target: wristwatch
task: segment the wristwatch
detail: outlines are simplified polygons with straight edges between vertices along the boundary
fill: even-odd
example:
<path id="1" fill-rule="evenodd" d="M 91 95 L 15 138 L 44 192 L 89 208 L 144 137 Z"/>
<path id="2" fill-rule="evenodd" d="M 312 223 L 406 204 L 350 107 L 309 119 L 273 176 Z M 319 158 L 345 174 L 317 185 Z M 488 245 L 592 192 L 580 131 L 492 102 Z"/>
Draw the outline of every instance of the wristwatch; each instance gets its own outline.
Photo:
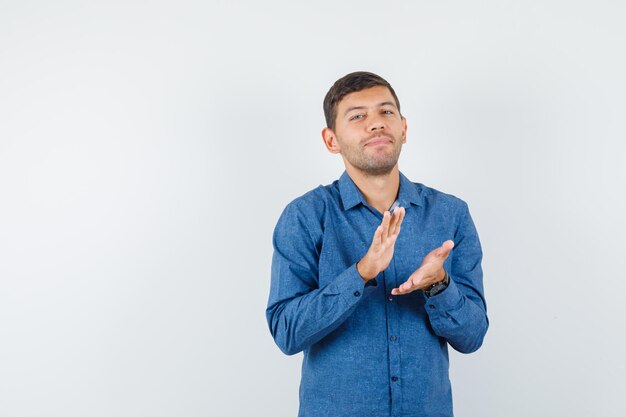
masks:
<path id="1" fill-rule="evenodd" d="M 425 293 L 426 297 L 431 297 L 443 291 L 448 287 L 450 279 L 448 272 L 444 270 L 445 274 L 444 279 L 434 284 L 429 288 L 425 290 L 424 291 L 424 295 Z"/>

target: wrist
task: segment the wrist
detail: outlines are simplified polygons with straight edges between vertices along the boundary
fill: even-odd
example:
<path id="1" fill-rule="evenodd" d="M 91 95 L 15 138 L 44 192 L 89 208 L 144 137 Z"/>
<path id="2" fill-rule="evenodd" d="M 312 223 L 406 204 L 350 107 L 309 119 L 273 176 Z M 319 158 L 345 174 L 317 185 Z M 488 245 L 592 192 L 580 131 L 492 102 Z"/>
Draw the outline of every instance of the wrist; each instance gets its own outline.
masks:
<path id="1" fill-rule="evenodd" d="M 443 278 L 439 281 L 435 282 L 432 286 L 424 290 L 425 296 L 429 298 L 435 295 L 444 291 L 448 287 L 450 280 L 449 274 L 443 268 L 442 270 L 443 274 Z"/>
<path id="2" fill-rule="evenodd" d="M 367 267 L 367 264 L 364 258 L 361 261 L 357 262 L 356 267 L 359 274 L 363 280 L 363 281 L 367 282 L 374 278 L 379 274 L 375 273 L 372 273 L 371 269 Z"/>
<path id="3" fill-rule="evenodd" d="M 447 276 L 445 269 L 441 268 L 438 274 L 438 276 L 436 280 L 433 284 L 433 285 L 437 284 L 446 280 L 446 274 Z"/>

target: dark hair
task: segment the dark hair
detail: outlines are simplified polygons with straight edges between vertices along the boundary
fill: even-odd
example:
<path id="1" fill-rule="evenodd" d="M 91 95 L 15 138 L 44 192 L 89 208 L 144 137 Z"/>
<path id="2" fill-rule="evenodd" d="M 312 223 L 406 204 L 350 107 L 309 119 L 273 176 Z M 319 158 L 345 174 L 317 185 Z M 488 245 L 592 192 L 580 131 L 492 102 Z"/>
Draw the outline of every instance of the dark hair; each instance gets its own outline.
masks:
<path id="1" fill-rule="evenodd" d="M 324 99 L 323 106 L 327 127 L 334 130 L 337 114 L 337 105 L 346 95 L 376 86 L 383 86 L 388 88 L 394 98 L 399 113 L 400 111 L 400 103 L 394 90 L 386 80 L 379 76 L 370 72 L 360 71 L 348 74 L 336 81 L 327 93 Z"/>

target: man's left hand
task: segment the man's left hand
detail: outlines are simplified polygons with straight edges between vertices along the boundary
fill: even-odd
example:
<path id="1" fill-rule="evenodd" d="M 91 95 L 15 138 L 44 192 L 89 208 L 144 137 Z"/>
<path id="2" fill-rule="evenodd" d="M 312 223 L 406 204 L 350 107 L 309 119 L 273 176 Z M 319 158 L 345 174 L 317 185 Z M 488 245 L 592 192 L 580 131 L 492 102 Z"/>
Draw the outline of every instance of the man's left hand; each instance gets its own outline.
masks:
<path id="1" fill-rule="evenodd" d="M 434 284 L 443 280 L 445 276 L 445 272 L 442 265 L 449 255 L 454 245 L 453 240 L 447 240 L 439 247 L 429 253 L 424 259 L 420 267 L 409 277 L 407 281 L 391 291 L 391 295 L 402 295 L 410 293 L 416 290 L 421 290 L 430 288 Z"/>

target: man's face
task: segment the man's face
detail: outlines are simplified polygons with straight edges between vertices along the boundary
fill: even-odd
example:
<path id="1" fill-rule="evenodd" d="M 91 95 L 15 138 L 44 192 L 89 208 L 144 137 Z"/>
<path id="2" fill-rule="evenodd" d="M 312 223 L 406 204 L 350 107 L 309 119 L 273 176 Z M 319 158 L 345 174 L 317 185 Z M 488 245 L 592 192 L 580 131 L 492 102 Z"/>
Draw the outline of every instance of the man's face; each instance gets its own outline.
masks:
<path id="1" fill-rule="evenodd" d="M 406 120 L 400 114 L 396 106 L 394 98 L 388 88 L 383 86 L 377 86 L 346 95 L 337 105 L 337 113 L 334 131 L 326 127 L 322 133 L 326 145 L 330 152 L 341 154 L 347 167 L 351 166 L 368 175 L 375 176 L 386 175 L 396 166 L 406 134 Z"/>

